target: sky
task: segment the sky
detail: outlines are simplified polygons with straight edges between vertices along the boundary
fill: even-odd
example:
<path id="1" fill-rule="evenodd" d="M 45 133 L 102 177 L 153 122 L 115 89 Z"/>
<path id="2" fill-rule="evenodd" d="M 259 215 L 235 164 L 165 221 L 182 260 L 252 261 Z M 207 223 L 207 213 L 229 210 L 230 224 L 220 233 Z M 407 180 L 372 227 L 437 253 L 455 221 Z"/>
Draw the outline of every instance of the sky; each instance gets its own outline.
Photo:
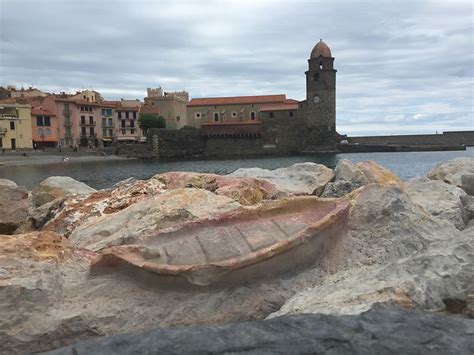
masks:
<path id="1" fill-rule="evenodd" d="M 29 0 L 0 0 L 0 86 L 14 85 L 18 88 L 32 86 L 51 92 L 91 89 L 99 91 L 106 99 L 144 99 L 147 87 L 161 86 L 165 91 L 187 90 L 192 98 L 203 97 L 280 94 L 299 100 L 305 100 L 305 74 L 311 49 L 322 38 L 331 48 L 337 71 L 336 99 L 337 129 L 339 133 L 353 135 L 411 134 L 474 129 L 473 98 L 474 47 L 473 6 L 470 1 L 445 0 L 441 1 L 274 1 L 263 0 L 215 1 L 195 1 Z"/>

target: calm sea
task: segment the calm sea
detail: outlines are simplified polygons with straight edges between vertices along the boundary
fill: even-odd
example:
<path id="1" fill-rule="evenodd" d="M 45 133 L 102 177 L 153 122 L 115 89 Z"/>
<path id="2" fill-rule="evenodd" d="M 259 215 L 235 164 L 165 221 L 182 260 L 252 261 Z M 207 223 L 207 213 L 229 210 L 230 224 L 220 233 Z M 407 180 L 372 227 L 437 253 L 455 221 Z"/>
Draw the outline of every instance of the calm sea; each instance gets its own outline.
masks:
<path id="1" fill-rule="evenodd" d="M 474 157 L 474 147 L 470 147 L 467 151 L 424 152 L 382 153 L 364 153 L 324 155 L 312 155 L 285 157 L 272 157 L 244 159 L 177 161 L 173 162 L 162 162 L 150 160 L 133 160 L 102 162 L 78 163 L 60 163 L 56 164 L 9 167 L 0 167 L 0 178 L 6 178 L 14 181 L 18 184 L 31 188 L 47 177 L 57 175 L 66 175 L 83 182 L 97 189 L 109 187 L 121 180 L 131 177 L 135 177 L 139 179 L 146 179 L 158 173 L 173 171 L 183 171 L 204 172 L 224 174 L 230 173 L 239 168 L 257 167 L 272 169 L 289 166 L 296 163 L 307 162 L 313 162 L 323 164 L 333 169 L 341 159 L 348 159 L 355 162 L 373 160 L 394 172 L 403 179 L 407 179 L 417 176 L 425 175 L 433 166 L 442 161 L 465 156 Z"/>

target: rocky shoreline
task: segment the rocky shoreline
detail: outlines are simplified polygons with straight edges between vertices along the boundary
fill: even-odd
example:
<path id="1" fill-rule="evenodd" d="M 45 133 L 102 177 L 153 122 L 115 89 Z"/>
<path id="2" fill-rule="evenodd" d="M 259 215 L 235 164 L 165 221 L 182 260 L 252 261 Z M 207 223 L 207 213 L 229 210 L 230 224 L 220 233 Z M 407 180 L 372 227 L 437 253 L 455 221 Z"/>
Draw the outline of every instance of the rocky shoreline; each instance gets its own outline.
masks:
<path id="1" fill-rule="evenodd" d="M 302 332 L 310 332 L 329 321 L 322 314 L 332 315 L 335 323 L 363 317 L 365 323 L 382 327 L 376 337 L 391 336 L 401 328 L 383 326 L 383 318 L 408 312 L 406 322 L 414 324 L 423 317 L 438 322 L 458 322 L 455 330 L 437 328 L 444 339 L 441 346 L 435 338 L 406 348 L 386 347 L 383 353 L 428 351 L 430 345 L 458 353 L 473 353 L 474 304 L 474 158 L 459 158 L 436 165 L 426 176 L 403 182 L 393 173 L 371 161 L 355 164 L 347 160 L 340 161 L 334 171 L 318 164 L 304 163 L 271 171 L 257 168 L 239 170 L 229 175 L 174 172 L 159 174 L 148 180 L 127 179 L 109 189 L 97 190 L 68 177 L 50 177 L 30 191 L 8 180 L 0 181 L 0 354 L 49 351 L 87 340 L 118 334 L 100 344 L 121 342 L 121 333 L 146 331 L 151 329 L 192 325 L 194 334 L 214 334 L 213 326 L 242 321 L 257 321 L 271 340 L 272 324 L 291 324 L 300 313 L 314 313 L 318 316 L 301 316 Z M 277 350 L 251 339 L 246 349 L 244 336 L 238 345 L 215 347 L 216 354 L 241 347 L 249 352 Z M 180 333 L 162 330 L 168 335 L 161 345 L 164 352 Z M 91 353 L 86 344 L 58 353 Z M 141 352 L 145 352 L 153 333 L 133 338 L 143 339 Z M 365 353 L 356 341 L 345 352 Z M 189 353 L 194 347 L 189 342 L 180 349 Z M 331 343 L 319 332 L 321 345 Z M 228 326 L 245 329 L 248 324 Z M 360 333 L 367 337 L 371 331 L 365 329 Z M 305 349 L 296 347 L 294 353 Z"/>

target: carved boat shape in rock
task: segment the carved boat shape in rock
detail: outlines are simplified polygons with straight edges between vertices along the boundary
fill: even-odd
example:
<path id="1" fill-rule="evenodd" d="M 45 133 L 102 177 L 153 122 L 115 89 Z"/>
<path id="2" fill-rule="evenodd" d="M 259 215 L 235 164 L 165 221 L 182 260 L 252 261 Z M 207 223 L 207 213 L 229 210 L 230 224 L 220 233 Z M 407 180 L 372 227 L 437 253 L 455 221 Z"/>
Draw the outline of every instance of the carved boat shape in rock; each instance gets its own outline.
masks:
<path id="1" fill-rule="evenodd" d="M 245 284 L 257 279 L 274 277 L 284 273 L 294 271 L 304 266 L 317 264 L 327 257 L 339 238 L 346 233 L 349 202 L 342 199 L 324 199 L 312 197 L 296 197 L 285 200 L 269 201 L 254 207 L 249 207 L 223 215 L 215 219 L 198 220 L 136 239 L 133 244 L 109 247 L 92 263 L 91 274 L 117 270 L 132 272 L 133 278 L 159 285 L 180 284 L 206 286 L 213 284 L 221 285 L 238 285 Z"/>

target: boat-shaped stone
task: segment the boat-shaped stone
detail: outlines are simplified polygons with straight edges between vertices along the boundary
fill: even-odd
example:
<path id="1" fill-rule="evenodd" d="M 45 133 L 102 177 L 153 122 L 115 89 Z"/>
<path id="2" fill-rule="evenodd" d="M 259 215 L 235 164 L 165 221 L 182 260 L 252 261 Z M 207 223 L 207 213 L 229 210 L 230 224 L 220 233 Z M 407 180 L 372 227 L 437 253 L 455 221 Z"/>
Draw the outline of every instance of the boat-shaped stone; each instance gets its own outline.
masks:
<path id="1" fill-rule="evenodd" d="M 132 245 L 115 246 L 107 249 L 92 263 L 92 273 L 116 270 L 131 272 L 134 278 L 140 278 L 157 285 L 166 285 L 179 283 L 207 286 L 212 284 L 235 285 L 245 284 L 261 278 L 270 278 L 321 262 L 330 252 L 341 236 L 346 232 L 349 202 L 342 199 L 324 199 L 311 196 L 275 201 L 268 201 L 257 206 L 231 212 L 217 219 L 207 219 L 190 222 L 170 229 L 158 231 L 134 241 Z"/>

